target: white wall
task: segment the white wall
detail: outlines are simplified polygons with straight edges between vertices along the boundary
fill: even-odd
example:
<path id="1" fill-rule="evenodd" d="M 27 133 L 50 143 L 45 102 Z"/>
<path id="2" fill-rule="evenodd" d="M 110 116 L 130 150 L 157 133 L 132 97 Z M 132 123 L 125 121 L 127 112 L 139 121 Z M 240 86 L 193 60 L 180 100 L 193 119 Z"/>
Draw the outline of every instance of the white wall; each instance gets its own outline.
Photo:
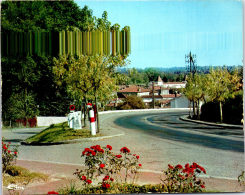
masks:
<path id="1" fill-rule="evenodd" d="M 50 126 L 52 124 L 56 124 L 64 122 L 67 122 L 68 120 L 68 118 L 67 117 L 63 117 L 49 116 L 38 116 L 37 119 L 37 126 Z"/>

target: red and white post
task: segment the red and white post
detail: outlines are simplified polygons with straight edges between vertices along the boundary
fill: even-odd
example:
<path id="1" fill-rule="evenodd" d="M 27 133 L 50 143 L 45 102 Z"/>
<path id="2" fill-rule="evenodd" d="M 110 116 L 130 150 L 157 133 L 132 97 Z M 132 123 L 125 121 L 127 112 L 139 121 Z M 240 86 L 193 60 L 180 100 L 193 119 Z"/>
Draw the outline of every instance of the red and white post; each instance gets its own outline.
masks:
<path id="1" fill-rule="evenodd" d="M 89 108 L 89 112 L 90 124 L 91 135 L 96 135 L 96 130 L 95 121 L 95 117 L 94 112 L 92 108 L 92 104 L 90 103 L 88 103 L 87 106 Z"/>

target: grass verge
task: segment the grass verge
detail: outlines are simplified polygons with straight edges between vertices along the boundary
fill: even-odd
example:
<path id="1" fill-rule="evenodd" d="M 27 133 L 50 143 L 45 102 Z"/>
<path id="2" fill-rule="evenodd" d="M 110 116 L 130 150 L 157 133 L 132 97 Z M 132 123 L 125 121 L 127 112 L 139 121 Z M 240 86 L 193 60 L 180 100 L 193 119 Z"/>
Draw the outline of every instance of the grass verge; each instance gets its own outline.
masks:
<path id="1" fill-rule="evenodd" d="M 27 169 L 22 167 L 13 165 L 14 166 L 11 166 L 7 167 L 6 173 L 3 173 L 3 186 L 7 186 L 10 184 L 16 184 L 25 185 L 25 186 L 32 182 L 37 181 L 47 181 L 48 177 L 47 175 L 40 173 L 35 172 L 31 172 Z"/>
<path id="2" fill-rule="evenodd" d="M 39 133 L 25 140 L 26 143 L 31 144 L 53 143 L 57 142 L 61 142 L 63 141 L 76 139 L 83 138 L 87 138 L 92 137 L 91 135 L 90 130 L 88 129 L 82 129 L 76 130 L 69 128 L 69 127 L 66 121 L 63 123 L 55 124 L 51 125 L 47 128 Z M 94 136 L 95 137 L 101 136 L 100 134 L 96 134 L 98 135 Z"/>

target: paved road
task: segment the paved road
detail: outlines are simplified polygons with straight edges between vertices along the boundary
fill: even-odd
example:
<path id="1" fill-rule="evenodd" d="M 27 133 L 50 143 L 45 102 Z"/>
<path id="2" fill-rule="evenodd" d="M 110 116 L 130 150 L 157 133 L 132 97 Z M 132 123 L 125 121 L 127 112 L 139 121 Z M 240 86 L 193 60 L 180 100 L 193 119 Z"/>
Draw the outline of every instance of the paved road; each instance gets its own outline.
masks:
<path id="1" fill-rule="evenodd" d="M 202 125 L 181 121 L 178 119 L 180 115 L 186 114 L 186 112 L 180 111 L 166 111 L 156 112 L 142 112 L 118 113 L 101 115 L 102 132 L 107 130 L 112 134 L 116 132 L 124 132 L 125 136 L 116 137 L 93 142 L 87 141 L 82 143 L 58 145 L 54 146 L 19 146 L 19 159 L 28 160 L 46 161 L 62 163 L 79 164 L 83 164 L 83 160 L 80 156 L 83 149 L 94 144 L 100 144 L 103 146 L 110 143 L 113 147 L 113 151 L 119 151 L 121 147 L 128 146 L 132 152 L 139 154 L 143 165 L 143 169 L 148 170 L 161 171 L 167 168 L 168 163 L 176 164 L 179 163 L 183 164 L 189 162 L 189 163 L 196 162 L 200 164 L 206 168 L 208 176 L 220 178 L 231 178 L 235 179 L 244 169 L 244 142 L 242 129 L 227 129 Z M 20 137 L 27 137 L 33 134 L 35 130 L 29 131 L 20 131 L 16 130 L 11 133 L 4 131 L 2 133 L 8 140 L 17 142 L 23 138 Z M 18 135 L 18 140 L 14 137 Z"/>

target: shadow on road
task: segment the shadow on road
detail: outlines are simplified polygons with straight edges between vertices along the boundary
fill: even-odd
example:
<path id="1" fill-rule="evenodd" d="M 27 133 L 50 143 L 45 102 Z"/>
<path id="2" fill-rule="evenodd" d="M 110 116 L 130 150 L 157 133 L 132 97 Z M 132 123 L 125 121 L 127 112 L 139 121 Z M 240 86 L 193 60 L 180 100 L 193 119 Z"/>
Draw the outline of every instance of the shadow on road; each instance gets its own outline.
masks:
<path id="1" fill-rule="evenodd" d="M 171 126 L 168 127 L 167 121 L 164 125 L 166 127 L 159 127 L 146 123 L 143 118 L 152 116 L 157 114 L 152 114 L 146 113 L 148 114 L 140 114 L 129 116 L 125 116 L 117 119 L 113 122 L 117 125 L 125 128 L 132 129 L 143 132 L 152 136 L 156 136 L 160 138 L 165 139 L 181 142 L 193 144 L 217 149 L 234 151 L 237 152 L 244 152 L 244 141 L 235 140 L 233 139 L 229 139 L 229 136 L 225 137 L 226 138 L 209 136 L 209 134 L 203 135 L 193 133 L 184 131 L 180 131 L 186 129 L 192 128 L 193 129 L 198 129 L 199 125 L 195 124 L 191 124 L 187 127 L 183 125 L 178 123 L 178 130 L 176 130 Z M 176 119 L 184 113 L 180 113 L 179 115 L 175 114 Z M 206 128 L 213 129 L 218 129 L 216 128 L 211 128 L 210 126 Z M 167 113 L 167 119 L 171 113 Z M 160 114 L 164 115 L 163 113 Z M 206 127 L 200 127 L 205 128 Z"/>

